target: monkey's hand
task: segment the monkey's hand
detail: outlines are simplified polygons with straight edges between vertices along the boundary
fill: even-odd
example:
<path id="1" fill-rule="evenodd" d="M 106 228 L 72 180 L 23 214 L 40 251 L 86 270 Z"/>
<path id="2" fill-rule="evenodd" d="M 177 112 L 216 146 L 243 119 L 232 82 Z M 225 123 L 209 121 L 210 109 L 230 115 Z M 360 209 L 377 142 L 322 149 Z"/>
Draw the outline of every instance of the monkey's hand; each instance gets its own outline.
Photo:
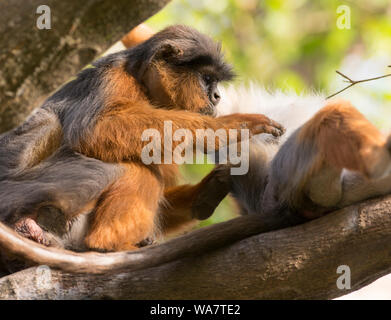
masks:
<path id="1" fill-rule="evenodd" d="M 236 113 L 216 118 L 221 123 L 225 129 L 238 129 L 238 140 L 241 141 L 240 133 L 240 129 L 248 129 L 250 133 L 250 137 L 254 135 L 264 133 L 271 134 L 276 137 L 283 135 L 285 131 L 284 127 L 278 123 L 261 114 L 246 114 Z"/>

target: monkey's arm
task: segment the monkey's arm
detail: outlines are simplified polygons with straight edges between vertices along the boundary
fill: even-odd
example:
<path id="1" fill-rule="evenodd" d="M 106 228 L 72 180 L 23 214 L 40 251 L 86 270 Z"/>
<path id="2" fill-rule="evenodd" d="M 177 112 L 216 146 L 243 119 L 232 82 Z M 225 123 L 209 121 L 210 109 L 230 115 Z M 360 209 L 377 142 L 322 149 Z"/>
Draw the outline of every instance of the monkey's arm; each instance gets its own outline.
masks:
<path id="1" fill-rule="evenodd" d="M 172 141 L 172 152 L 180 143 L 185 147 L 193 146 L 197 143 L 196 134 L 197 129 L 225 130 L 227 138 L 229 129 L 238 129 L 237 143 L 241 138 L 239 129 L 249 129 L 250 135 L 261 133 L 270 133 L 277 136 L 283 134 L 283 128 L 279 125 L 265 116 L 257 114 L 234 114 L 218 118 L 214 118 L 187 111 L 156 109 L 152 107 L 147 103 L 138 105 L 121 102 L 106 109 L 105 113 L 100 117 L 91 133 L 81 141 L 78 151 L 89 156 L 109 162 L 120 162 L 124 160 L 140 160 L 143 149 L 150 141 L 151 135 L 146 135 L 146 141 L 142 141 L 143 132 L 148 129 L 152 129 L 159 134 L 155 151 L 163 154 L 164 150 L 171 142 L 172 137 L 165 135 L 165 124 L 172 124 L 173 133 L 178 129 L 186 129 L 191 134 L 191 138 L 184 141 Z M 216 150 L 228 141 L 223 139 L 223 143 L 214 142 Z"/>

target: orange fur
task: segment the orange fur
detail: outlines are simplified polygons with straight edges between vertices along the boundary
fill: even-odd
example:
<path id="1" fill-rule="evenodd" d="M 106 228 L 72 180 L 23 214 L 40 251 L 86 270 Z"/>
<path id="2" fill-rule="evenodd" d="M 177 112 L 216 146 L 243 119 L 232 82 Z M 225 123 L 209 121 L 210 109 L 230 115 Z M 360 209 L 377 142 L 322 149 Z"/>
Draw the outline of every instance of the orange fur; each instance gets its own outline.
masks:
<path id="1" fill-rule="evenodd" d="M 136 244 L 149 237 L 153 237 L 158 230 L 155 229 L 159 200 L 162 195 L 162 187 L 159 181 L 148 168 L 143 165 L 134 163 L 123 163 L 122 165 L 125 169 L 124 175 L 114 183 L 108 191 L 103 195 L 99 201 L 94 215 L 89 233 L 85 240 L 88 247 L 96 249 L 102 249 L 110 251 L 129 250 L 136 248 Z"/>
<path id="2" fill-rule="evenodd" d="M 140 24 L 123 37 L 121 40 L 123 44 L 126 48 L 130 48 L 137 45 L 142 42 L 143 42 L 151 37 L 154 33 L 152 29 L 150 28 L 145 24 Z"/>
<path id="3" fill-rule="evenodd" d="M 172 175 L 176 170 L 176 166 L 159 166 L 162 179 L 158 179 L 160 175 L 155 175 L 153 170 L 140 164 L 132 163 L 124 163 L 125 172 L 123 176 L 113 184 L 101 198 L 98 203 L 86 241 L 86 245 L 90 248 L 110 251 L 129 250 L 136 249 L 137 244 L 148 238 L 156 238 L 160 233 L 167 234 L 179 233 L 195 225 L 196 220 L 191 211 L 193 203 L 199 194 L 207 185 L 212 175 L 209 175 L 196 185 L 189 185 L 173 186 Z M 164 195 L 162 191 L 165 186 Z"/>
<path id="4" fill-rule="evenodd" d="M 209 99 L 206 94 L 201 88 L 199 84 L 199 81 L 196 75 L 188 72 L 172 70 L 163 63 L 154 64 L 160 76 L 160 80 L 164 89 L 172 102 L 172 104 L 175 108 L 182 109 L 187 105 L 186 109 L 193 112 L 200 112 L 203 108 L 209 104 Z"/>
<path id="5" fill-rule="evenodd" d="M 181 176 L 180 175 L 179 173 L 178 166 L 175 164 L 163 164 L 159 166 L 158 166 L 162 180 L 163 183 L 165 188 L 174 187 L 177 183 L 177 177 Z"/>
<path id="6" fill-rule="evenodd" d="M 161 229 L 166 233 L 172 233 L 181 231 L 188 228 L 193 225 L 196 220 L 192 217 L 191 208 L 191 204 L 199 192 L 203 184 L 199 184 L 195 185 L 184 185 L 168 188 L 164 191 L 164 197 L 165 201 L 161 209 L 160 222 Z"/>
<path id="7" fill-rule="evenodd" d="M 370 172 L 369 168 L 375 159 L 371 158 L 374 149 L 384 146 L 386 141 L 383 135 L 356 109 L 349 103 L 349 102 L 340 100 L 331 102 L 322 109 L 308 122 L 302 128 L 298 136 L 299 141 L 303 141 L 306 139 L 314 139 L 319 152 L 313 170 L 317 170 L 325 163 L 329 164 L 339 169 L 345 168 L 363 173 L 365 176 Z"/>
<path id="8" fill-rule="evenodd" d="M 105 80 L 106 85 L 104 94 L 105 98 L 105 105 L 108 107 L 115 106 L 118 99 L 129 99 L 129 103 L 142 101 L 148 103 L 148 100 L 144 93 L 142 88 L 138 82 L 127 72 L 124 70 L 124 66 L 119 66 L 111 69 L 106 73 Z"/>

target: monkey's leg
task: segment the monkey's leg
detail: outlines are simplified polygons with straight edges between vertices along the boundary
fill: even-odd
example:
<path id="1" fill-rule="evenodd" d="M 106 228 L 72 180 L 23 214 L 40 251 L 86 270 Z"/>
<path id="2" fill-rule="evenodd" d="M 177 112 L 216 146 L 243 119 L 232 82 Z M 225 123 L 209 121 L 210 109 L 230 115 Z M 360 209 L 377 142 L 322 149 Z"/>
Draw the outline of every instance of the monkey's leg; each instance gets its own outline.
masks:
<path id="1" fill-rule="evenodd" d="M 58 209 L 65 216 L 65 220 L 70 220 L 91 202 L 97 199 L 102 192 L 109 185 L 121 174 L 121 168 L 116 164 L 108 164 L 95 159 L 88 158 L 74 152 L 66 148 L 61 148 L 54 155 L 43 161 L 37 166 L 31 168 L 0 182 L 0 220 L 10 223 L 14 222 L 19 218 L 38 213 L 42 207 L 52 207 Z"/>
<path id="2" fill-rule="evenodd" d="M 164 193 L 165 200 L 161 206 L 160 217 L 160 224 L 163 232 L 167 234 L 180 231 L 190 227 L 198 220 L 203 220 L 212 215 L 215 209 L 224 198 L 230 192 L 230 177 L 227 173 L 229 167 L 218 166 L 199 183 L 195 185 L 184 185 L 167 188 Z"/>
<path id="3" fill-rule="evenodd" d="M 137 248 L 137 244 L 148 238 L 154 237 L 156 232 L 158 204 L 162 194 L 162 185 L 158 178 L 145 166 L 141 164 L 131 163 L 124 163 L 120 165 L 124 168 L 124 174 L 111 185 L 98 202 L 95 213 L 93 214 L 90 229 L 85 240 L 87 247 L 98 250 L 111 251 L 131 250 Z"/>
<path id="4" fill-rule="evenodd" d="M 360 113 L 347 102 L 339 101 L 328 104 L 323 108 L 311 119 L 295 132 L 281 148 L 273 160 L 271 166 L 269 181 L 263 199 L 263 204 L 267 212 L 271 212 L 280 206 L 285 205 L 308 218 L 314 218 L 338 207 L 343 199 L 343 179 L 341 179 L 342 170 L 347 169 L 367 179 L 378 179 L 390 168 L 391 160 L 385 137 Z"/>
<path id="5" fill-rule="evenodd" d="M 65 248 L 73 250 L 82 251 L 86 249 L 84 244 L 85 234 L 88 227 L 88 219 L 90 211 L 94 208 L 97 200 L 102 193 L 123 172 L 118 164 L 108 164 L 95 159 L 91 159 L 75 153 L 68 149 L 64 148 L 59 150 L 52 156 L 43 161 L 39 165 L 24 171 L 8 180 L 1 180 L 0 185 L 0 221 L 3 221 L 21 235 L 34 241 L 48 246 Z M 11 272 L 26 266 L 25 262 L 15 257 L 2 253 L 0 257 Z"/>

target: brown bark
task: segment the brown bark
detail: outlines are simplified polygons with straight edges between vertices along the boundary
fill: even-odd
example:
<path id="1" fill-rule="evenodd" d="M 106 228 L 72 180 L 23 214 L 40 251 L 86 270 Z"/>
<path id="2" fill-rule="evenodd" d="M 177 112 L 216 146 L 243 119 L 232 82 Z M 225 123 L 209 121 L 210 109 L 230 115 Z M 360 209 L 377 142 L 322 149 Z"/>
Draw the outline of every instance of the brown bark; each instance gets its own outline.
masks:
<path id="1" fill-rule="evenodd" d="M 62 84 L 74 76 L 82 68 L 100 55 L 127 32 L 162 8 L 170 0 L 90 0 L 84 1 L 70 0 L 66 1 L 56 0 L 48 0 L 43 2 L 51 8 L 51 30 L 41 30 L 36 27 L 36 21 L 39 16 L 36 12 L 38 6 L 44 4 L 38 0 L 13 0 L 0 2 L 1 16 L 0 24 L 0 133 L 12 128 L 23 121 L 33 108 L 39 106 L 47 96 Z"/>
<path id="2" fill-rule="evenodd" d="M 7 299 L 62 299 L 66 298 L 79 299 L 93 298 L 136 299 L 328 299 L 337 297 L 358 289 L 366 285 L 391 271 L 391 214 L 391 195 L 351 206 L 305 224 L 276 231 L 255 235 L 205 253 L 181 258 L 152 267 L 140 268 L 130 271 L 125 270 L 106 274 L 84 274 L 66 273 L 51 269 L 51 281 L 45 280 L 45 271 L 36 267 L 25 270 L 0 279 L 0 298 Z M 336 282 L 339 275 L 336 271 L 339 265 L 348 265 L 352 273 L 352 290 L 341 290 L 337 288 Z M 211 228 L 198 231 L 193 241 L 209 238 L 212 246 L 216 239 L 209 237 Z M 183 237 L 171 241 L 160 246 L 163 251 L 175 250 L 176 245 L 182 241 Z M 232 220 L 225 223 L 213 226 L 213 232 L 223 236 L 226 223 L 235 224 L 238 220 Z"/>

